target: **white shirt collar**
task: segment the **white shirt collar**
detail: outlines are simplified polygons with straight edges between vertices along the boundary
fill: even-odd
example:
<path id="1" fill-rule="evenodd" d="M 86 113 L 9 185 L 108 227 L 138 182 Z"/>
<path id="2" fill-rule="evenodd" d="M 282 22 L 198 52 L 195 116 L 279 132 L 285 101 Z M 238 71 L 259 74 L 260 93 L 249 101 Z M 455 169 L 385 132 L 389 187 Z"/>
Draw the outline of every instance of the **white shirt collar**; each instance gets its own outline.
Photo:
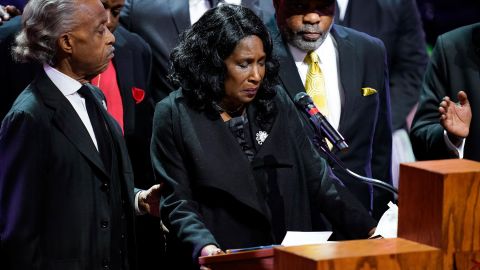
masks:
<path id="1" fill-rule="evenodd" d="M 62 93 L 65 96 L 71 95 L 75 93 L 81 88 L 82 84 L 76 80 L 61 72 L 47 64 L 44 64 L 43 68 L 47 75 L 52 81 L 55 85 Z"/>

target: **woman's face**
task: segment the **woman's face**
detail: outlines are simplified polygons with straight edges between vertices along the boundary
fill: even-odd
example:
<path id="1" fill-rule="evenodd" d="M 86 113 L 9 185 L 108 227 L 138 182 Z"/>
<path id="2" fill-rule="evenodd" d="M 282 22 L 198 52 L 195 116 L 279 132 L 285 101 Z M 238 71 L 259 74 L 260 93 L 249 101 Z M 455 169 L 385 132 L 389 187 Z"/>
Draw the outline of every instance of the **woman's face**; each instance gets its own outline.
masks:
<path id="1" fill-rule="evenodd" d="M 244 38 L 238 43 L 230 56 L 224 60 L 227 71 L 224 85 L 225 87 L 225 96 L 222 101 L 222 107 L 228 110 L 236 110 L 243 105 L 250 103 L 255 97 L 265 74 L 265 60 L 266 56 L 262 41 L 259 37 L 252 35 Z"/>

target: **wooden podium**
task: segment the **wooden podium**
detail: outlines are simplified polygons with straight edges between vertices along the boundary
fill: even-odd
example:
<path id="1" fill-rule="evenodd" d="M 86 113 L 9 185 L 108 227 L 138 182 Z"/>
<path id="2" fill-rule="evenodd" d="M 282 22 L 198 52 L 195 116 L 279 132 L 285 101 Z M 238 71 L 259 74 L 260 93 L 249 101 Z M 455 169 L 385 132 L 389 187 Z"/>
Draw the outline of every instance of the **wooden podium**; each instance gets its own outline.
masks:
<path id="1" fill-rule="evenodd" d="M 376 239 L 334 242 L 322 244 L 288 247 L 278 247 L 270 249 L 200 258 L 200 263 L 214 270 L 237 270 L 241 269 L 256 270 L 329 270 L 368 270 L 372 269 L 399 270 L 441 270 L 441 253 L 438 249 L 403 239 L 397 238 L 395 239 Z"/>
<path id="2" fill-rule="evenodd" d="M 310 270 L 416 270 L 437 270 L 441 269 L 441 253 L 438 249 L 425 245 L 399 238 L 393 239 L 375 239 L 347 241 L 315 245 L 275 248 L 274 255 L 274 265 L 276 270 L 291 270 L 295 269 Z"/>
<path id="3" fill-rule="evenodd" d="M 210 257 L 200 258 L 200 262 L 214 270 L 235 270 L 239 269 L 260 270 L 294 270 L 298 269 L 307 270 L 374 270 L 420 269 L 445 270 L 480 270 L 480 163 L 467 160 L 454 159 L 450 160 L 429 161 L 401 164 L 399 191 L 399 211 L 398 238 L 392 239 L 362 240 L 294 247 L 286 247 Z"/>
<path id="4" fill-rule="evenodd" d="M 401 164 L 399 191 L 399 213 L 398 236 L 407 239 L 440 248 L 443 253 L 443 270 L 460 269 L 480 269 L 480 163 L 467 160 L 453 159 L 449 160 L 430 161 Z"/>

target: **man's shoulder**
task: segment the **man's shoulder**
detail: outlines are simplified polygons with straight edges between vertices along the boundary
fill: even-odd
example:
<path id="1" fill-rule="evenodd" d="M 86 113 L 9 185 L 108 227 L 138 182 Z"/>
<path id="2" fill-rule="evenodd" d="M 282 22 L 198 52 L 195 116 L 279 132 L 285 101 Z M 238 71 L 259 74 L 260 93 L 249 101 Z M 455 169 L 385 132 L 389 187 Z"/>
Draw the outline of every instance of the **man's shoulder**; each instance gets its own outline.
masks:
<path id="1" fill-rule="evenodd" d="M 348 39 L 355 43 L 355 45 L 370 45 L 383 46 L 383 42 L 378 38 L 372 36 L 366 33 L 347 27 L 342 26 L 335 24 L 332 27 L 332 28 L 331 32 L 335 39 L 335 40 L 342 39 Z"/>
<path id="2" fill-rule="evenodd" d="M 457 28 L 441 35 L 437 38 L 443 40 L 447 43 L 455 45 L 466 44 L 471 44 L 472 42 L 476 42 L 478 47 L 480 47 L 480 23 L 473 24 Z"/>
<path id="3" fill-rule="evenodd" d="M 38 116 L 42 112 L 44 108 L 43 103 L 40 96 L 33 83 L 29 84 L 19 95 L 15 100 L 8 114 L 14 113 L 16 114 L 20 113 L 29 115 L 34 116 Z"/>
<path id="4" fill-rule="evenodd" d="M 13 40 L 14 36 L 20 31 L 22 27 L 21 22 L 21 16 L 17 16 L 5 22 L 4 21 L 3 25 L 0 25 L 0 44 L 1 44 L 3 40 L 9 39 Z"/>
<path id="5" fill-rule="evenodd" d="M 381 56 L 386 54 L 386 49 L 384 43 L 379 39 L 362 32 L 346 27 L 334 24 L 332 28 L 331 33 L 334 39 L 339 46 L 336 48 L 348 48 L 353 47 L 357 53 L 366 56 L 378 55 Z M 350 44 L 347 46 L 340 46 L 341 43 L 346 44 Z"/>

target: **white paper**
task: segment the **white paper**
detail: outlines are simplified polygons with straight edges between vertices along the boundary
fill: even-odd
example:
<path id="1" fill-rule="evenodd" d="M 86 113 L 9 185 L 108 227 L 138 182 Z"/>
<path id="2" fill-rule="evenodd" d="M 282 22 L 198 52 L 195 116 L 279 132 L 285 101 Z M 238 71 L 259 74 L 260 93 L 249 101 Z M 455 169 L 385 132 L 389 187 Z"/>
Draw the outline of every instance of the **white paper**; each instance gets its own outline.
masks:
<path id="1" fill-rule="evenodd" d="M 311 244 L 315 244 L 326 243 L 328 239 L 331 235 L 332 233 L 331 231 L 311 232 L 288 231 L 281 245 L 286 246 L 293 246 Z"/>
<path id="2" fill-rule="evenodd" d="M 389 208 L 382 216 L 378 224 L 374 234 L 370 237 L 382 236 L 384 238 L 396 238 L 397 236 L 398 218 L 398 209 L 397 205 L 391 202 L 388 203 Z"/>

